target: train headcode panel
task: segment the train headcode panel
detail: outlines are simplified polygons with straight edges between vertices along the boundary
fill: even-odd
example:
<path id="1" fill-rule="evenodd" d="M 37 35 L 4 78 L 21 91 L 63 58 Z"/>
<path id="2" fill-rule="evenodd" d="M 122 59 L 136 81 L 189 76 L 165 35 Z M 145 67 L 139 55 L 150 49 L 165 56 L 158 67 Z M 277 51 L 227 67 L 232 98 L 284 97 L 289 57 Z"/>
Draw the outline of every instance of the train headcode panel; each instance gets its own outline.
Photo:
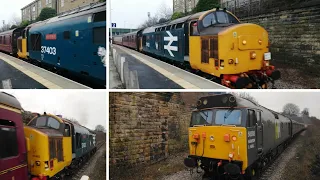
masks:
<path id="1" fill-rule="evenodd" d="M 222 94 L 220 95 L 209 96 L 200 98 L 197 103 L 197 109 L 193 111 L 189 129 L 189 156 L 184 161 L 186 166 L 192 168 L 200 168 L 204 170 L 204 177 L 214 177 L 224 173 L 232 177 L 239 177 L 239 175 L 247 177 L 253 177 L 263 166 L 267 165 L 269 160 L 275 158 L 280 152 L 278 148 L 282 148 L 287 143 L 298 133 L 305 129 L 305 125 L 297 122 L 280 114 L 249 100 L 238 97 L 231 94 Z"/>
<path id="2" fill-rule="evenodd" d="M 214 9 L 190 15 L 164 23 L 156 25 L 118 36 L 113 37 L 113 43 L 128 47 L 149 55 L 174 62 L 173 64 L 179 64 L 179 67 L 188 68 L 194 71 L 200 71 L 206 74 L 206 76 L 219 80 L 221 84 L 231 88 L 267 88 L 268 82 L 273 83 L 281 77 L 280 71 L 276 70 L 270 63 L 271 57 L 269 50 L 269 43 L 268 32 L 262 27 L 258 25 L 249 23 L 240 23 L 239 19 L 233 14 L 225 9 Z"/>

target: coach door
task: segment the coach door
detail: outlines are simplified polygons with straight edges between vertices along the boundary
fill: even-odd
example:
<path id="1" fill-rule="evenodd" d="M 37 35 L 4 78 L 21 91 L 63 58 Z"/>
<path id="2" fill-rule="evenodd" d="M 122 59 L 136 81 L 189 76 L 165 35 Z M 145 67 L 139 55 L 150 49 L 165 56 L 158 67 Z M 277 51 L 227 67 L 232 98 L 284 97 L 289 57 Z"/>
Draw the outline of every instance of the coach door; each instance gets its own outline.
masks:
<path id="1" fill-rule="evenodd" d="M 261 117 L 261 111 L 257 110 L 256 113 L 257 121 L 256 126 L 257 142 L 257 146 L 258 154 L 262 153 L 263 147 L 263 125 Z"/>

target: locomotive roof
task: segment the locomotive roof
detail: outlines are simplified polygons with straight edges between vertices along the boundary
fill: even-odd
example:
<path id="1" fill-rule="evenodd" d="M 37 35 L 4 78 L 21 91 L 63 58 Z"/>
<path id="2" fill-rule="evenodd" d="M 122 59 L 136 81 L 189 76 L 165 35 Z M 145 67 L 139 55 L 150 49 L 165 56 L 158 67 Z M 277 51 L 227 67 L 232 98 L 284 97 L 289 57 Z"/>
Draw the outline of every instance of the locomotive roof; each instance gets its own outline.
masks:
<path id="1" fill-rule="evenodd" d="M 26 27 L 18 27 L 20 28 L 16 28 L 11 30 L 5 31 L 0 33 L 0 35 L 11 34 L 15 31 L 20 29 L 24 29 Z"/>
<path id="2" fill-rule="evenodd" d="M 101 12 L 106 10 L 106 2 L 102 2 L 104 3 L 92 3 L 89 5 L 81 8 L 77 8 L 60 15 L 50 18 L 46 20 L 34 23 L 28 26 L 29 27 L 34 27 L 47 24 L 56 22 L 64 20 L 69 19 L 80 16 L 88 14 L 96 13 L 97 12 Z"/>
<path id="3" fill-rule="evenodd" d="M 24 109 L 21 106 L 20 102 L 12 95 L 8 94 L 4 92 L 0 92 L 0 104 L 3 104 L 7 106 L 21 110 Z"/>
<path id="4" fill-rule="evenodd" d="M 201 97 L 198 102 L 196 111 L 199 110 L 203 109 L 207 109 L 217 107 L 221 108 L 222 107 L 228 108 L 233 107 L 238 107 L 257 108 L 261 108 L 266 109 L 266 110 L 271 112 L 272 113 L 282 117 L 288 120 L 292 121 L 296 123 L 301 124 L 282 114 L 265 107 L 258 104 L 250 100 L 229 94 L 221 94 L 217 95 Z M 203 101 L 207 100 L 207 103 L 204 105 Z M 234 98 L 234 102 L 233 99 L 231 102 L 230 98 L 232 97 Z"/>
<path id="5" fill-rule="evenodd" d="M 127 33 L 123 34 L 123 36 L 132 35 L 136 35 L 137 34 L 139 30 L 135 31 L 134 31 Z"/>

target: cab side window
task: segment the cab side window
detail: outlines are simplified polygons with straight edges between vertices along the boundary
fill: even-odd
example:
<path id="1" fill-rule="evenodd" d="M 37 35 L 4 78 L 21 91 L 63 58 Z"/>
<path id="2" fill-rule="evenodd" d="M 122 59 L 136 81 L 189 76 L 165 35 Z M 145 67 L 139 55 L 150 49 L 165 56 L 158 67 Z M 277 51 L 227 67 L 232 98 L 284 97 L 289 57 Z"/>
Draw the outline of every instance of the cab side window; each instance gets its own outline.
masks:
<path id="1" fill-rule="evenodd" d="M 261 111 L 257 111 L 256 113 L 257 121 L 258 124 L 261 124 Z"/>
<path id="2" fill-rule="evenodd" d="M 3 145 L 5 145 L 0 148 L 0 159 L 2 159 L 17 156 L 18 154 L 18 145 L 17 134 L 14 122 L 7 120 L 2 120 L 1 118 L 0 123 L 0 144 Z"/>
<path id="3" fill-rule="evenodd" d="M 256 124 L 257 123 L 257 119 L 256 114 L 254 110 L 248 110 L 247 126 L 248 127 L 254 127 Z"/>

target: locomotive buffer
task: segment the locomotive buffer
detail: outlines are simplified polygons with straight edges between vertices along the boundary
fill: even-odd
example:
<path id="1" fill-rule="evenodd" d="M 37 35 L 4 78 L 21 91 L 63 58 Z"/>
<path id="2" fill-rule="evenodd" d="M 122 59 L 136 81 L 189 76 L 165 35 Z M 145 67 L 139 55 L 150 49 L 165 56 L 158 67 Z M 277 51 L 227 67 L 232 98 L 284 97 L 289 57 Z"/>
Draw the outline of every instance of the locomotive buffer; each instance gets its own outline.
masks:
<path id="1" fill-rule="evenodd" d="M 89 87 L 80 84 L 71 80 L 65 78 L 61 76 L 48 71 L 8 55 L 0 52 L 0 89 L 59 89 L 89 89 Z"/>

